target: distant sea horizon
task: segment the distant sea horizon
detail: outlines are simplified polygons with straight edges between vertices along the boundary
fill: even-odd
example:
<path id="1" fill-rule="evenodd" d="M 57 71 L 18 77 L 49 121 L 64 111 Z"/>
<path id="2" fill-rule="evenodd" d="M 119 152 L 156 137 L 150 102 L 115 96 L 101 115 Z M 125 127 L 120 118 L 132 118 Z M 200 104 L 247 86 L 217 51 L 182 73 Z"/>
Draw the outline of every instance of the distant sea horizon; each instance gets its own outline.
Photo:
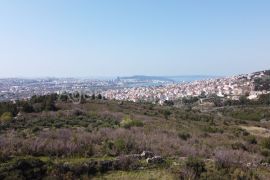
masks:
<path id="1" fill-rule="evenodd" d="M 223 76 L 202 75 L 194 75 L 170 76 L 149 76 L 135 75 L 137 76 L 125 77 L 118 77 L 121 79 L 134 79 L 143 81 L 141 82 L 137 82 L 128 84 L 127 86 L 130 87 L 143 87 L 158 86 L 179 83 L 188 83 L 196 81 L 212 79 L 215 79 L 223 77 Z M 154 82 L 154 80 L 160 80 L 160 82 Z M 165 83 L 161 82 L 164 81 Z"/>
<path id="2" fill-rule="evenodd" d="M 187 76 L 168 76 L 167 78 L 171 79 L 175 82 L 191 82 L 199 80 L 203 80 L 212 79 L 224 77 L 222 76 L 206 75 L 189 75 Z"/>
<path id="3" fill-rule="evenodd" d="M 31 76 L 23 76 L 5 77 L 0 77 L 0 79 L 28 79 L 32 80 L 37 79 L 88 79 L 107 80 L 112 80 L 118 78 L 118 77 L 122 78 L 126 78 L 139 77 L 137 76 L 144 77 L 148 77 L 163 78 L 170 79 L 176 81 L 186 81 L 203 80 L 209 78 L 215 78 L 224 77 L 226 76 L 210 75 L 189 75 L 163 76 L 139 75 L 134 75 L 130 76 L 77 76 L 79 77 L 73 76 L 75 77 L 69 76 L 64 77 L 58 76 L 35 76 L 37 77 Z"/>

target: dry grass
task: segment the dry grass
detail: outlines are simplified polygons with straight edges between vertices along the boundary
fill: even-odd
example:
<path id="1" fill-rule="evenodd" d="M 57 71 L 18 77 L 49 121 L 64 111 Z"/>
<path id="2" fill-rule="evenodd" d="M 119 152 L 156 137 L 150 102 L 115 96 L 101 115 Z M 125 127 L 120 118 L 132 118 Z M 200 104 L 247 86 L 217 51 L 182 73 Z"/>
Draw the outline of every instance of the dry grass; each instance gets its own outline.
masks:
<path id="1" fill-rule="evenodd" d="M 240 126 L 241 128 L 249 132 L 250 134 L 261 137 L 270 137 L 270 130 L 265 128 L 253 126 Z"/>
<path id="2" fill-rule="evenodd" d="M 172 180 L 177 179 L 176 176 L 165 170 L 157 169 L 153 169 L 155 170 L 145 170 L 128 172 L 122 171 L 112 172 L 99 177 L 93 178 L 96 180 L 100 179 L 109 180 L 126 180 L 130 179 L 135 180 Z"/>

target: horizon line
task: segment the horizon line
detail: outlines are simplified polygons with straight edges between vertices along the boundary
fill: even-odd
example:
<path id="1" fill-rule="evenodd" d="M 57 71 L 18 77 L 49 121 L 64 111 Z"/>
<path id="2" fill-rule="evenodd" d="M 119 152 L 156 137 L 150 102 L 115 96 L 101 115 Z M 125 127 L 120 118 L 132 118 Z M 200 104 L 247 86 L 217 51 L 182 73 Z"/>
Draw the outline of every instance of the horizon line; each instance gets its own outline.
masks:
<path id="1" fill-rule="evenodd" d="M 118 78 L 137 77 L 139 76 L 144 77 L 168 77 L 172 78 L 175 77 L 225 77 L 229 75 L 207 75 L 199 74 L 195 74 L 193 75 L 164 75 L 166 76 L 160 75 L 136 75 L 122 76 L 114 75 L 112 76 L 108 75 L 98 76 L 100 75 L 94 76 L 23 76 L 5 77 L 0 77 L 0 79 L 84 79 L 82 78 L 89 79 L 97 79 Z"/>

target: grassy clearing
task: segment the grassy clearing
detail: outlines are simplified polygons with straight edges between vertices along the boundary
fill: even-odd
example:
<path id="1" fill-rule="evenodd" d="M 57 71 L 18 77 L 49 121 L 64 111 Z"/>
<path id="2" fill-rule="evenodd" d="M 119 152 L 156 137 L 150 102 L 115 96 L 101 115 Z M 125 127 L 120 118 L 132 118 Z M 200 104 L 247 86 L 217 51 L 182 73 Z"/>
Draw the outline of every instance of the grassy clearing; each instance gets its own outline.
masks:
<path id="1" fill-rule="evenodd" d="M 261 137 L 270 137 L 270 130 L 265 128 L 252 126 L 241 126 L 241 128 L 249 132 L 250 134 Z"/>
<path id="2" fill-rule="evenodd" d="M 129 171 L 130 172 L 122 171 L 113 172 L 97 177 L 93 179 L 96 180 L 101 179 L 108 180 L 125 180 L 129 179 L 136 180 L 174 180 L 178 178 L 173 174 L 168 171 L 169 170 L 159 169 L 154 169 L 152 170 L 147 170 Z"/>

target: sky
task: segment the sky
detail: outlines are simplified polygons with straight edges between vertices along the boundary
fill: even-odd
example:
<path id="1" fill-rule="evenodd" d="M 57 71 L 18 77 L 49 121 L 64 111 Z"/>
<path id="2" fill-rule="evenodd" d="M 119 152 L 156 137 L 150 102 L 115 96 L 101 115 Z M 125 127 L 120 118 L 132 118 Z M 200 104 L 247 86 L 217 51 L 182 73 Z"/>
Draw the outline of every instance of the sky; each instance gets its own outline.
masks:
<path id="1" fill-rule="evenodd" d="M 270 69 L 270 0 L 228 0 L 224 1 L 208 0 L 93 0 L 0 0 L 0 78 L 9 77 L 81 77 L 147 75 L 220 75 L 225 76 L 252 72 L 261 70 Z"/>

